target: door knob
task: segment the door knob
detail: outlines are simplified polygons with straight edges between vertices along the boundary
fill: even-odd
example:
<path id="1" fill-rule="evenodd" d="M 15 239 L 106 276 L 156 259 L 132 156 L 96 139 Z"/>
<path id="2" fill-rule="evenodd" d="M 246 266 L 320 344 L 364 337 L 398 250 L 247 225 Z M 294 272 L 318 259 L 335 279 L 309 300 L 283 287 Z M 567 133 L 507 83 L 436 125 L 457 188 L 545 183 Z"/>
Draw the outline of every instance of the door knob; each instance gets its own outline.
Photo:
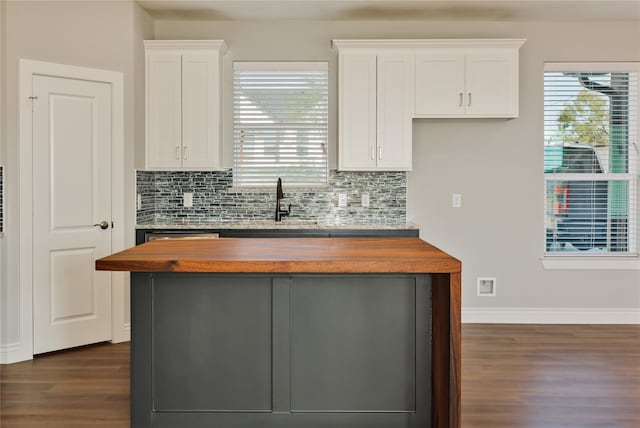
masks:
<path id="1" fill-rule="evenodd" d="M 94 224 L 94 226 L 98 226 L 103 230 L 108 228 L 109 227 L 109 223 L 106 221 L 101 221 L 100 223 Z"/>

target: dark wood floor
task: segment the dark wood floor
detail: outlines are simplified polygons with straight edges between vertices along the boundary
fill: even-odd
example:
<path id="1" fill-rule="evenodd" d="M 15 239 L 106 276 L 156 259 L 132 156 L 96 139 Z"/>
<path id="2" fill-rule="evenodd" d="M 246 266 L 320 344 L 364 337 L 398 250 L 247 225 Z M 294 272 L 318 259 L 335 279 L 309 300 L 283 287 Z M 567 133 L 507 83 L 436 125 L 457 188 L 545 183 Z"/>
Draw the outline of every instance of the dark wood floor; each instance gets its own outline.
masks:
<path id="1" fill-rule="evenodd" d="M 468 325 L 463 326 L 462 373 L 462 399 L 463 427 L 544 428 L 566 427 L 587 428 L 640 428 L 640 325 Z"/>
<path id="2" fill-rule="evenodd" d="M 579 428 L 640 427 L 640 325 L 627 326 L 493 325 L 465 324 L 463 328 L 462 398 L 463 428 L 539 428 L 572 427 Z M 0 424 L 2 428 L 129 427 L 129 344 L 116 345 L 104 344 L 46 355 L 27 362 L 0 366 Z"/>
<path id="3" fill-rule="evenodd" d="M 0 366 L 0 427 L 5 428 L 17 427 L 24 428 L 108 427 L 112 428 L 129 427 L 129 343 L 113 345 L 107 343 L 49 354 L 25 362 Z"/>

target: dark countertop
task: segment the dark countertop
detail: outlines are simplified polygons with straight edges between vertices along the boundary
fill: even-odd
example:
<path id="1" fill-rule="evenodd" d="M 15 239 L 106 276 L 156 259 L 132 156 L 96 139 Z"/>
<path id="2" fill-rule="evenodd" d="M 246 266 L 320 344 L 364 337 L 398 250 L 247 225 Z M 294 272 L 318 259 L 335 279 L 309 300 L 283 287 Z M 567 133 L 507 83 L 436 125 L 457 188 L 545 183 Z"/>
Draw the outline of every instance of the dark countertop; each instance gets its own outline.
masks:
<path id="1" fill-rule="evenodd" d="M 206 229 L 234 229 L 238 230 L 287 229 L 324 230 L 416 230 L 420 229 L 416 224 L 410 223 L 360 223 L 356 224 L 350 223 L 329 223 L 312 221 L 290 220 L 286 219 L 280 222 L 276 222 L 273 220 L 259 220 L 227 222 L 199 222 L 195 223 L 187 221 L 182 222 L 160 223 L 156 222 L 152 223 L 142 223 L 136 225 L 136 229 L 158 230 L 181 229 L 187 230 Z"/>

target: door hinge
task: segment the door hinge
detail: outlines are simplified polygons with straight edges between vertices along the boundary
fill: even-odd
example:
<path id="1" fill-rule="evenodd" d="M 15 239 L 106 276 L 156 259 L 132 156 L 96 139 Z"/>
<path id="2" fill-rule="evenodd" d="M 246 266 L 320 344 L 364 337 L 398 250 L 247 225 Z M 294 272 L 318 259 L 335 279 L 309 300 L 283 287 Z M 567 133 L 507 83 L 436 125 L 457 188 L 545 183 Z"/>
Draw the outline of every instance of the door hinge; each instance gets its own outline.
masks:
<path id="1" fill-rule="evenodd" d="M 32 114 L 34 110 L 34 101 L 38 99 L 38 97 L 36 96 L 30 96 L 27 98 L 31 101 L 32 105 Z"/>

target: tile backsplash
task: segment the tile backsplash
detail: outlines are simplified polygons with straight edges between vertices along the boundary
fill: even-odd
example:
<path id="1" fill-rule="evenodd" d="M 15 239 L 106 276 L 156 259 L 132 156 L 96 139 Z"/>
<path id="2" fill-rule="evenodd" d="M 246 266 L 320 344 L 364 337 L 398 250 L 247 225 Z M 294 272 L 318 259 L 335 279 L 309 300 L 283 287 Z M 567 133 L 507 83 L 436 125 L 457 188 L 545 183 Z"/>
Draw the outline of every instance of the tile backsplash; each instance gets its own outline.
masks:
<path id="1" fill-rule="evenodd" d="M 276 184 L 262 192 L 237 191 L 232 188 L 233 182 L 232 169 L 218 171 L 137 171 L 137 192 L 139 196 L 137 215 L 137 223 L 182 223 L 231 222 L 255 220 L 270 220 L 274 218 Z M 291 203 L 291 215 L 288 220 L 311 221 L 340 224 L 374 223 L 401 224 L 406 222 L 406 200 L 407 180 L 405 172 L 346 172 L 330 171 L 329 187 L 302 191 L 291 190 L 283 183 L 285 197 L 281 202 L 285 208 Z M 183 208 L 183 195 L 186 191 L 193 193 L 193 207 Z M 347 193 L 348 207 L 338 207 L 338 193 Z M 363 193 L 369 193 L 370 207 L 363 207 L 361 201 Z"/>

